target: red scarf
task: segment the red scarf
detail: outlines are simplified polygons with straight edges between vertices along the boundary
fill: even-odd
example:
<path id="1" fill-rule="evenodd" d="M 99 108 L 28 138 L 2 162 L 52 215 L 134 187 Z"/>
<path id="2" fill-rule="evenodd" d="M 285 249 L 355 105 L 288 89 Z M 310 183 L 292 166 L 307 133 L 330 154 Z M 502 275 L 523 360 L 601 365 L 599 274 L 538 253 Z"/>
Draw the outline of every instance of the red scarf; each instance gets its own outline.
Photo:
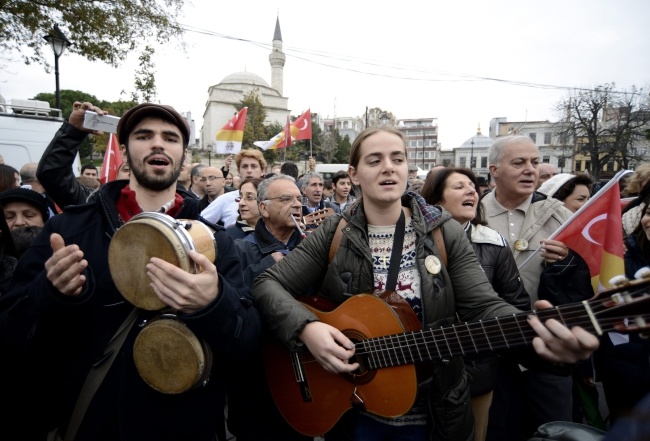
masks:
<path id="1" fill-rule="evenodd" d="M 121 191 L 118 199 L 116 203 L 116 208 L 120 217 L 124 222 L 128 222 L 132 217 L 142 212 L 143 211 L 136 200 L 136 193 L 130 189 L 128 183 Z M 166 214 L 174 218 L 178 213 L 183 203 L 183 198 L 176 192 L 173 206 L 167 210 Z"/>

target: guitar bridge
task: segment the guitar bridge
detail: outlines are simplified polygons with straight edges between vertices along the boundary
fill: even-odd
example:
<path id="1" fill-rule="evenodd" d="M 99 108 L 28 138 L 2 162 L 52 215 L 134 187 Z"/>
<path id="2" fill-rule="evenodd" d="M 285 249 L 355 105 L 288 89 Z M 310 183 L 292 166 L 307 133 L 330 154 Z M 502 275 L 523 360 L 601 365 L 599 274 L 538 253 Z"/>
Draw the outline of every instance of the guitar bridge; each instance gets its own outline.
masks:
<path id="1" fill-rule="evenodd" d="M 295 379 L 301 394 L 303 402 L 311 402 L 312 398 L 311 391 L 304 372 L 300 358 L 300 353 L 296 352 L 292 352 L 291 355 L 293 368 Z"/>

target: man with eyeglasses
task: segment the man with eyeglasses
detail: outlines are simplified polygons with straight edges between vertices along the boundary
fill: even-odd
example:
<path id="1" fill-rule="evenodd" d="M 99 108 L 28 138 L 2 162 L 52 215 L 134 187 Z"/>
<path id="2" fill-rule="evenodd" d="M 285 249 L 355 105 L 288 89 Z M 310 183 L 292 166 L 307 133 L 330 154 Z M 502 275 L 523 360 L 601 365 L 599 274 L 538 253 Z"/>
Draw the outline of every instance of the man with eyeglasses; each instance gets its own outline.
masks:
<path id="1" fill-rule="evenodd" d="M 254 231 L 244 238 L 235 240 L 244 272 L 244 281 L 250 287 L 257 276 L 281 260 L 297 246 L 302 240 L 301 232 L 296 227 L 302 216 L 302 197 L 293 177 L 280 174 L 264 180 L 257 186 L 257 198 L 260 216 Z M 228 396 L 228 429 L 239 440 L 272 440 L 303 441 L 311 439 L 295 432 L 284 420 L 273 404 L 264 373 L 261 353 L 259 352 L 254 358 L 236 369 L 235 380 Z M 256 424 L 250 424 L 250 415 L 256 415 Z M 257 398 L 251 400 L 251 395 Z"/>
<path id="2" fill-rule="evenodd" d="M 199 204 L 199 209 L 202 211 L 212 202 L 218 197 L 225 193 L 224 184 L 224 178 L 221 169 L 214 167 L 204 167 L 200 172 L 200 180 L 204 187 L 204 195 Z"/>

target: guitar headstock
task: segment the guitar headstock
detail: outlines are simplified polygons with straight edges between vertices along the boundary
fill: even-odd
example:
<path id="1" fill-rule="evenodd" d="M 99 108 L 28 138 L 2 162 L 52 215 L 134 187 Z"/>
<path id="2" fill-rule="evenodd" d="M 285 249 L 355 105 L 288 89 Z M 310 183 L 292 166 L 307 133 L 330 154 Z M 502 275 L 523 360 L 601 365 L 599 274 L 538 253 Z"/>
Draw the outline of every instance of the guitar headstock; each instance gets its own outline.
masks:
<path id="1" fill-rule="evenodd" d="M 650 268 L 644 268 L 635 274 L 636 279 L 630 280 L 622 276 L 617 276 L 609 281 L 614 287 L 596 294 L 589 302 L 597 320 L 604 329 L 622 333 L 650 332 Z"/>
<path id="2" fill-rule="evenodd" d="M 303 216 L 303 221 L 306 226 L 310 226 L 312 227 L 320 225 L 323 221 L 323 220 L 332 215 L 335 214 L 334 210 L 330 207 L 328 207 L 320 210 L 316 210 L 309 214 Z"/>

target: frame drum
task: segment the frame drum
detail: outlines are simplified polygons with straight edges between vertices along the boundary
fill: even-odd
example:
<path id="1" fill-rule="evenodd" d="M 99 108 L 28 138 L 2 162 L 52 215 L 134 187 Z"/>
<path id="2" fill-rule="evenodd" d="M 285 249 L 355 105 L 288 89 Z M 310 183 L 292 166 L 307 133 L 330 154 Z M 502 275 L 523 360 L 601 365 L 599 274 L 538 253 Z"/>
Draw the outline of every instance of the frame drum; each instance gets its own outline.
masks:
<path id="1" fill-rule="evenodd" d="M 136 367 L 142 379 L 154 390 L 167 394 L 178 394 L 207 383 L 209 377 L 212 361 L 211 349 L 199 340 L 186 325 L 171 314 L 165 314 L 150 321 L 139 333 L 134 343 L 133 354 Z"/>
<path id="2" fill-rule="evenodd" d="M 168 306 L 159 299 L 151 287 L 146 271 L 146 266 L 152 257 L 160 258 L 190 273 L 197 274 L 200 270 L 187 253 L 191 250 L 199 252 L 211 261 L 215 263 L 216 247 L 212 229 L 200 221 L 194 220 L 177 220 L 165 214 L 154 212 L 144 212 L 137 215 L 118 229 L 111 240 L 109 248 L 109 269 L 115 285 L 124 298 L 137 307 L 147 310 L 159 310 Z"/>

